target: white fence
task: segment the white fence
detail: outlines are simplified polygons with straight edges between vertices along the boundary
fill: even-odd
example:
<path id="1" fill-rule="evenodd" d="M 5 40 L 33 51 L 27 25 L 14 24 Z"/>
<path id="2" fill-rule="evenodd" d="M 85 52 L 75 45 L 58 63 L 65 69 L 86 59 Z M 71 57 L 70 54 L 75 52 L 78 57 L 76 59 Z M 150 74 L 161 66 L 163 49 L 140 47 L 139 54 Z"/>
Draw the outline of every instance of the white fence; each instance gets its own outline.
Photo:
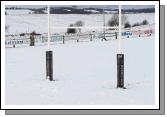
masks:
<path id="1" fill-rule="evenodd" d="M 109 30 L 104 33 L 103 32 L 99 33 L 96 33 L 96 32 L 85 34 L 87 33 L 81 34 L 83 33 L 77 34 L 67 34 L 61 35 L 55 34 L 57 35 L 51 35 L 51 41 L 50 39 L 51 44 L 55 44 L 59 43 L 64 44 L 70 41 L 75 42 L 93 41 L 98 40 L 105 40 L 107 41 L 117 39 L 118 35 L 118 31 L 116 30 Z M 150 35 L 155 34 L 155 29 L 153 28 L 146 28 L 144 29 L 132 29 L 134 30 L 129 29 L 123 30 L 122 35 L 122 39 L 126 39 L 130 38 L 137 37 L 152 36 Z M 17 47 L 22 47 L 29 46 L 30 44 L 30 37 L 26 36 L 14 36 L 10 37 L 10 36 L 6 39 L 5 40 L 5 46 L 6 48 Z M 35 42 L 35 46 L 42 45 L 46 45 L 47 43 L 47 35 L 41 35 L 37 36 L 34 36 Z"/>

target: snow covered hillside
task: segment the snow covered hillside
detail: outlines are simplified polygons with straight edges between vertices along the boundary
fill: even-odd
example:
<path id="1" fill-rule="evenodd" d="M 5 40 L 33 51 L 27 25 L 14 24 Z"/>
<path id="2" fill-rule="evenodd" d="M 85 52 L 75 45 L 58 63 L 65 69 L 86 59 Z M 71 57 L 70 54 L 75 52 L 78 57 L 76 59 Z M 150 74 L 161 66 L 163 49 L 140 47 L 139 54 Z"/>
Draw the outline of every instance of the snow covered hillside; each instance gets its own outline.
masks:
<path id="1" fill-rule="evenodd" d="M 23 9 L 25 10 L 21 9 L 23 10 L 6 10 L 4 11 L 8 14 L 6 15 L 27 15 L 32 13 L 34 11 L 29 10 L 25 9 L 27 10 Z"/>
<path id="2" fill-rule="evenodd" d="M 24 15 L 6 15 L 5 18 L 5 25 L 9 27 L 7 34 L 14 34 L 30 32 L 35 31 L 38 33 L 47 33 L 47 14 L 28 14 Z M 92 28 L 94 27 L 103 26 L 103 15 L 101 14 L 82 15 L 80 15 L 82 14 L 51 14 L 50 18 L 51 32 L 52 33 L 63 33 L 67 31 L 67 29 L 66 27 L 80 20 L 84 22 L 84 27 L 92 27 L 91 30 L 92 32 Z M 141 13 L 139 14 L 126 14 L 126 15 L 128 19 L 127 19 L 131 25 L 138 22 L 141 23 L 144 19 L 148 20 L 149 24 L 154 24 L 155 22 L 155 14 L 153 13 Z M 106 14 L 105 17 L 105 21 L 106 27 L 108 22 L 111 18 L 113 14 Z M 82 33 L 83 32 L 90 30 L 91 29 L 82 29 Z M 95 31 L 98 29 L 93 29 Z M 62 28 L 59 28 L 60 27 Z M 102 31 L 102 28 L 101 29 Z"/>
<path id="3" fill-rule="evenodd" d="M 155 101 L 155 89 L 154 82 L 155 78 L 154 73 L 154 50 L 155 40 L 154 36 L 148 37 L 142 37 L 138 38 L 126 39 L 122 40 L 122 47 L 125 54 L 125 87 L 128 89 L 117 89 L 116 86 L 117 77 L 116 58 L 118 40 L 95 42 L 88 42 L 67 44 L 61 45 L 63 44 L 53 45 L 51 46 L 51 50 L 53 50 L 53 67 L 54 77 L 53 75 L 55 81 L 51 82 L 46 80 L 46 76 L 45 72 L 46 68 L 45 51 L 47 50 L 47 46 L 38 46 L 22 48 L 5 48 L 5 57 L 6 62 L 5 71 L 5 89 L 6 97 L 5 97 L 7 105 L 64 105 L 62 104 L 71 105 L 115 105 L 153 105 Z M 34 21 L 41 21 L 38 25 L 44 22 L 44 18 L 34 16 Z M 12 17 L 17 24 L 19 24 L 21 20 L 16 20 L 21 17 Z M 28 21 L 24 21 L 26 22 L 21 25 L 26 25 Z M 21 18 L 23 21 L 28 19 Z M 10 18 L 7 21 L 11 20 L 11 16 Z M 16 27 L 15 23 L 12 24 Z"/>

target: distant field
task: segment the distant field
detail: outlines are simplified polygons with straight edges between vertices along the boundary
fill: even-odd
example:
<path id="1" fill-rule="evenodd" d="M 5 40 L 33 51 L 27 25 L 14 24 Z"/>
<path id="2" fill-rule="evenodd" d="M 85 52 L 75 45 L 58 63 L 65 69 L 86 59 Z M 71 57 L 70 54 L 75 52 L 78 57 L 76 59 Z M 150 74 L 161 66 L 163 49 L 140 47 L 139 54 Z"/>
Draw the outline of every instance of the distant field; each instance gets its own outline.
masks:
<path id="1" fill-rule="evenodd" d="M 30 32 L 35 31 L 38 33 L 47 33 L 47 13 L 46 15 L 42 14 L 32 14 L 16 13 L 12 15 L 6 15 L 5 20 L 6 25 L 10 26 L 9 27 L 8 33 L 7 31 L 6 34 L 14 34 Z M 51 14 L 50 20 L 51 22 L 51 33 L 64 33 L 68 30 L 65 28 L 57 28 L 60 27 L 66 27 L 73 23 L 74 23 L 79 20 L 83 21 L 84 23 L 84 27 L 88 27 L 103 26 L 103 15 L 101 14 L 82 15 L 72 14 Z M 134 23 L 139 22 L 139 23 L 146 19 L 147 21 L 148 19 L 149 24 L 151 24 L 155 23 L 155 14 L 153 13 L 142 13 L 138 14 L 126 14 L 127 17 L 129 22 L 133 25 Z M 105 23 L 106 25 L 108 21 L 112 16 L 112 14 L 106 14 L 105 17 Z M 103 29 L 86 29 L 86 28 L 81 30 L 82 32 L 102 30 Z"/>

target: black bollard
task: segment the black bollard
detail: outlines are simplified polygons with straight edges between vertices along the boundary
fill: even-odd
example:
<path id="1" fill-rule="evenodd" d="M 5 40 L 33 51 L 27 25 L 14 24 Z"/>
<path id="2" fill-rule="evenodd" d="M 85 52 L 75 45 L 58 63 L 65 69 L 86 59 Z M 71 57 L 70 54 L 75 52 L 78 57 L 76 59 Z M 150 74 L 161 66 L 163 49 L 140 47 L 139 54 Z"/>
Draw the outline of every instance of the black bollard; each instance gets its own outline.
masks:
<path id="1" fill-rule="evenodd" d="M 121 88 L 125 89 L 124 84 L 124 54 L 117 54 L 117 88 Z"/>
<path id="2" fill-rule="evenodd" d="M 53 55 L 52 51 L 46 51 L 46 79 L 50 79 L 48 80 L 53 81 Z"/>

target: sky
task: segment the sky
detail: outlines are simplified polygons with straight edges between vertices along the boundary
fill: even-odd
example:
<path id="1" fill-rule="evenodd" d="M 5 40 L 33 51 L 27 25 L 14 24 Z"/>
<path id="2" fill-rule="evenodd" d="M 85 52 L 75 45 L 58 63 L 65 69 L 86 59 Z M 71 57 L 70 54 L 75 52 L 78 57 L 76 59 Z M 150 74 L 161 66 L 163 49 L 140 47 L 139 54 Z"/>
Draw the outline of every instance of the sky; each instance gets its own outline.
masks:
<path id="1" fill-rule="evenodd" d="M 118 7 L 117 5 L 92 5 L 94 6 L 90 5 L 77 5 L 78 8 L 90 8 L 88 7 L 100 8 L 115 9 L 119 8 Z M 135 9 L 150 8 L 154 8 L 154 5 L 124 5 L 123 4 L 122 9 Z M 8 5 L 5 7 L 10 8 L 8 7 L 13 7 L 28 8 L 42 8 L 47 6 L 41 5 Z M 71 5 L 52 5 L 55 7 L 63 7 L 68 6 L 66 7 L 71 7 Z"/>

